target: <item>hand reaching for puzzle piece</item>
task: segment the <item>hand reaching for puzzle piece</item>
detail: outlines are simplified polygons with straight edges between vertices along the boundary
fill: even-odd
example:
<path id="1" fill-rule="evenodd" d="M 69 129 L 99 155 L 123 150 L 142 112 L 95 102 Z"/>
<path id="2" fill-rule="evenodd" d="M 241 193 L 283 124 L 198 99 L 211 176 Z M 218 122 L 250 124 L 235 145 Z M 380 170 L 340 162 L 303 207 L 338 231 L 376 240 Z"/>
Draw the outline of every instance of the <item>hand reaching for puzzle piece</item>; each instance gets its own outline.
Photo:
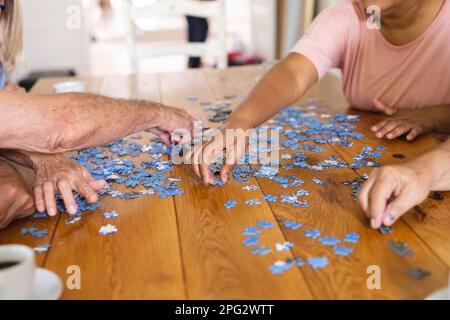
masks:
<path id="1" fill-rule="evenodd" d="M 98 200 L 97 192 L 105 186 L 106 182 L 103 180 L 96 180 L 92 177 L 87 169 L 61 154 L 50 155 L 38 154 L 32 156 L 33 166 L 36 173 L 36 179 L 34 185 L 34 192 L 36 207 L 39 212 L 47 211 L 50 216 L 55 216 L 57 212 L 55 193 L 60 192 L 67 210 L 69 214 L 75 214 L 79 210 L 72 191 L 76 191 L 86 198 L 87 202 L 92 203 Z"/>

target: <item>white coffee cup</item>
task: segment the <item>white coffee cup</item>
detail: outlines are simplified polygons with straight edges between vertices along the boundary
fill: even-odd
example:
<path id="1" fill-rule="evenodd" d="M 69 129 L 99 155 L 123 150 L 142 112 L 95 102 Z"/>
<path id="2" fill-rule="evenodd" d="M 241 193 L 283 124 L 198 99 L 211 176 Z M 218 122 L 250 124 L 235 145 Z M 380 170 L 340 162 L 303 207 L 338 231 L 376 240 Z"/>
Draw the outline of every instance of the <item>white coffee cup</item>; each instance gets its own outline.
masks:
<path id="1" fill-rule="evenodd" d="M 34 251 L 29 247 L 22 245 L 0 245 L 0 265 L 9 262 L 15 262 L 15 264 L 11 266 L 3 268 L 0 268 L 0 300 L 19 300 L 30 299 L 32 294 L 34 282 L 34 275 L 36 267 L 35 264 L 35 258 Z"/>

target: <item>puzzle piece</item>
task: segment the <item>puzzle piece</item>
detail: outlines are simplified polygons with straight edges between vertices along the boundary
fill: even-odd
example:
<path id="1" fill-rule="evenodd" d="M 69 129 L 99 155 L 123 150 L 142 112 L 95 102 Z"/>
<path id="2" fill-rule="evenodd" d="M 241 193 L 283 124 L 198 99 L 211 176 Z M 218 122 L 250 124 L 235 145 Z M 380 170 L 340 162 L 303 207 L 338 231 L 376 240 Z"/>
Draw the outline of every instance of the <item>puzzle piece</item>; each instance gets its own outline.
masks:
<path id="1" fill-rule="evenodd" d="M 377 230 L 382 234 L 389 234 L 393 232 L 392 228 L 388 226 L 383 225 Z"/>
<path id="2" fill-rule="evenodd" d="M 353 232 L 348 234 L 347 234 L 344 239 L 345 242 L 354 243 L 358 243 L 360 238 L 359 234 L 355 232 Z"/>
<path id="3" fill-rule="evenodd" d="M 328 264 L 328 259 L 325 257 L 312 257 L 314 258 L 309 258 L 307 259 L 307 263 L 314 269 L 320 269 L 326 267 Z"/>
<path id="4" fill-rule="evenodd" d="M 322 237 L 318 240 L 324 245 L 330 246 L 334 246 L 342 241 L 340 241 L 340 240 L 335 237 Z"/>
<path id="5" fill-rule="evenodd" d="M 37 254 L 47 252 L 50 248 L 50 244 L 48 243 L 43 243 L 38 245 L 33 248 L 34 252 L 39 253 Z"/>
<path id="6" fill-rule="evenodd" d="M 46 214 L 48 213 L 42 213 L 38 212 L 32 215 L 32 217 L 36 219 L 44 219 L 50 217 Z"/>
<path id="7" fill-rule="evenodd" d="M 119 230 L 118 229 L 116 226 L 109 224 L 105 226 L 100 227 L 99 234 L 104 235 L 108 235 L 110 234 L 115 233 Z"/>
<path id="8" fill-rule="evenodd" d="M 320 179 L 316 178 L 313 178 L 312 181 L 316 184 L 320 185 L 324 185 L 324 181 Z"/>
<path id="9" fill-rule="evenodd" d="M 311 230 L 305 229 L 304 233 L 305 237 L 310 237 L 314 239 L 317 239 L 320 235 L 320 230 L 316 229 Z"/>
<path id="10" fill-rule="evenodd" d="M 263 256 L 271 253 L 272 251 L 271 249 L 263 245 L 262 246 L 256 247 L 251 250 L 252 254 Z"/>
<path id="11" fill-rule="evenodd" d="M 408 269 L 408 273 L 411 277 L 415 279 L 420 280 L 431 275 L 431 272 L 428 271 L 421 268 L 414 268 L 412 267 Z"/>
<path id="12" fill-rule="evenodd" d="M 103 215 L 105 219 L 109 219 L 118 217 L 119 214 L 115 211 L 110 211 L 112 212 L 104 212 Z"/>
<path id="13" fill-rule="evenodd" d="M 389 240 L 388 246 L 396 255 L 401 257 L 407 255 L 407 256 L 411 256 L 415 253 L 414 252 L 410 250 L 408 244 L 403 242 L 397 241 L 392 241 L 394 240 L 390 241 Z"/>
<path id="14" fill-rule="evenodd" d="M 285 242 L 283 243 L 277 243 L 275 244 L 276 248 L 276 251 L 288 251 L 292 249 L 294 245 L 290 242 Z"/>
<path id="15" fill-rule="evenodd" d="M 246 238 L 243 242 L 243 244 L 247 247 L 253 246 L 257 244 L 260 240 L 260 238 L 258 236 L 254 235 L 255 236 L 250 236 Z"/>
<path id="16" fill-rule="evenodd" d="M 277 196 L 271 195 L 263 195 L 262 198 L 267 201 L 270 202 L 276 202 L 277 200 Z"/>
<path id="17" fill-rule="evenodd" d="M 250 200 L 246 200 L 245 203 L 245 204 L 250 205 L 260 205 L 261 203 L 262 202 L 258 199 L 248 199 Z"/>
<path id="18" fill-rule="evenodd" d="M 258 190 L 261 188 L 255 185 L 250 185 L 252 186 L 246 186 L 242 188 L 243 190 L 248 191 L 253 191 Z"/>
<path id="19" fill-rule="evenodd" d="M 276 262 L 269 266 L 269 270 L 270 270 L 272 274 L 281 274 L 288 270 L 294 266 L 300 266 L 300 267 L 304 265 L 304 261 L 300 258 L 295 258 L 293 259 L 284 261 L 280 260 L 276 261 Z"/>
<path id="20" fill-rule="evenodd" d="M 253 236 L 261 233 L 262 232 L 258 229 L 252 226 L 245 228 L 243 234 L 247 236 Z"/>
<path id="21" fill-rule="evenodd" d="M 42 238 L 48 234 L 48 230 L 46 229 L 44 229 L 40 230 L 35 227 L 31 227 L 27 228 L 25 227 L 21 229 L 21 234 L 25 236 L 26 235 L 30 235 L 35 238 Z"/>
<path id="22" fill-rule="evenodd" d="M 333 251 L 336 255 L 347 256 L 351 253 L 352 253 L 354 249 L 351 247 L 339 246 L 337 246 L 333 248 Z"/>
<path id="23" fill-rule="evenodd" d="M 274 228 L 274 224 L 270 222 L 266 221 L 258 221 L 257 224 L 260 228 L 267 229 L 272 229 Z"/>
<path id="24" fill-rule="evenodd" d="M 225 206 L 225 208 L 229 209 L 234 208 L 237 204 L 238 203 L 234 200 L 230 200 L 226 202 L 224 206 Z"/>
<path id="25" fill-rule="evenodd" d="M 285 222 L 284 220 L 284 225 L 285 227 L 290 229 L 295 230 L 303 226 L 301 225 L 303 224 L 298 223 L 294 221 L 290 221 L 286 220 Z"/>

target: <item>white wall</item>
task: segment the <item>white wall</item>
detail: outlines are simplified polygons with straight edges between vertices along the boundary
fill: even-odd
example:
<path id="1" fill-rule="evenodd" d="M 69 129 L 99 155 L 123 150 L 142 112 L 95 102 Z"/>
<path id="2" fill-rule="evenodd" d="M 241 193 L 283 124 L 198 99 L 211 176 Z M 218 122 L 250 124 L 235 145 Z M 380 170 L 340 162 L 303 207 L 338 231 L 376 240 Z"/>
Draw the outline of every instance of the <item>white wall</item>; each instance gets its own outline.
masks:
<path id="1" fill-rule="evenodd" d="M 251 11 L 252 37 L 254 52 L 260 55 L 264 58 L 270 61 L 274 60 L 276 56 L 276 42 L 277 20 L 277 0 L 251 0 Z"/>
<path id="2" fill-rule="evenodd" d="M 78 73 L 82 75 L 89 73 L 88 49 L 89 41 L 89 35 L 86 27 L 87 22 L 83 13 L 86 8 L 82 6 L 82 0 L 21 0 L 22 4 L 24 23 L 24 50 L 22 60 L 19 64 L 16 72 L 15 79 L 31 71 L 47 69 L 73 69 Z M 67 27 L 69 13 L 66 11 L 73 5 L 77 6 L 82 12 L 80 28 L 72 30 Z M 86 5 L 89 1 L 84 1 Z"/>

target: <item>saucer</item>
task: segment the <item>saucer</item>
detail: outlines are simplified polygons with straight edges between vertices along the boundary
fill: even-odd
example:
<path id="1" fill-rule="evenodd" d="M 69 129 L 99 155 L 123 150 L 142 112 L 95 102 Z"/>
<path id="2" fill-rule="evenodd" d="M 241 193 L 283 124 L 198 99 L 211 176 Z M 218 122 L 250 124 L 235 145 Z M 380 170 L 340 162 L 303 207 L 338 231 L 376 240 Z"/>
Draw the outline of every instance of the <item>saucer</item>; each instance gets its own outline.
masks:
<path id="1" fill-rule="evenodd" d="M 33 291 L 31 296 L 31 300 L 55 300 L 59 299 L 62 293 L 63 289 L 62 283 L 60 278 L 53 272 L 49 270 L 41 268 L 36 268 L 35 273 L 34 280 L 34 284 Z"/>
<path id="2" fill-rule="evenodd" d="M 449 300 L 449 297 L 448 288 L 444 288 L 444 289 L 439 290 L 433 293 L 428 296 L 427 296 L 425 300 Z"/>
<path id="3" fill-rule="evenodd" d="M 61 82 L 54 84 L 53 89 L 55 93 L 61 93 L 80 92 L 84 92 L 85 90 L 85 83 L 82 81 L 64 81 L 66 82 Z"/>

